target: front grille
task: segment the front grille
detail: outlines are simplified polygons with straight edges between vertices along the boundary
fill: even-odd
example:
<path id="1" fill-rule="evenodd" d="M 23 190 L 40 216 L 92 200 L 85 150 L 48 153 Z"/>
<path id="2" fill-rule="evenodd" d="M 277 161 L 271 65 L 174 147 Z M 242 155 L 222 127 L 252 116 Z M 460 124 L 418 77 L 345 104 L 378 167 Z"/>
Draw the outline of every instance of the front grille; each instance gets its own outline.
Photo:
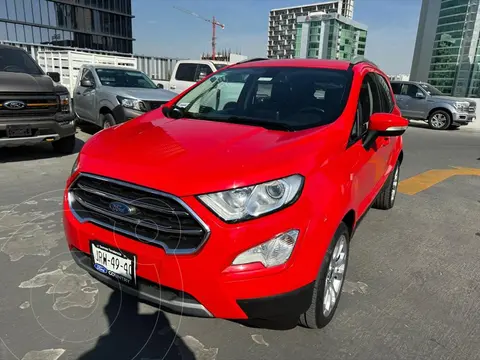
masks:
<path id="1" fill-rule="evenodd" d="M 55 114 L 59 108 L 57 97 L 54 93 L 36 93 L 0 92 L 0 117 L 40 117 Z M 22 109 L 9 109 L 3 105 L 7 102 L 13 100 L 25 102 L 26 107 Z"/>
<path id="2" fill-rule="evenodd" d="M 71 208 L 78 219 L 83 222 L 92 222 L 102 227 L 139 241 L 162 247 L 168 253 L 186 254 L 196 252 L 206 240 L 209 234 L 207 226 L 180 199 L 168 194 L 111 179 L 88 174 L 81 174 L 72 185 L 69 190 L 69 200 Z M 113 211 L 111 207 L 116 201 L 136 210 L 127 214 Z"/>
<path id="3" fill-rule="evenodd" d="M 168 102 L 166 101 L 149 101 L 147 103 L 149 110 L 153 110 L 158 108 L 164 104 Z"/>

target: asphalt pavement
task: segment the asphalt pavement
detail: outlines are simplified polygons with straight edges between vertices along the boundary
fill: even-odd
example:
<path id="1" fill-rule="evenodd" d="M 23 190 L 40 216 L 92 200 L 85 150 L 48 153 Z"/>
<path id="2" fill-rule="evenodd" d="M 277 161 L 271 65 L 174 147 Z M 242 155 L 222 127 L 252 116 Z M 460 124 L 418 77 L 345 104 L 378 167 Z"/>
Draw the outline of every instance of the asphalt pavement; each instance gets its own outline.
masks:
<path id="1" fill-rule="evenodd" d="M 470 175 L 454 176 L 414 195 L 399 194 L 395 207 L 389 211 L 371 210 L 352 240 L 350 262 L 344 292 L 335 318 L 327 328 L 317 331 L 302 328 L 284 329 L 267 324 L 268 328 L 217 319 L 201 319 L 168 314 L 148 305 L 138 303 L 131 297 L 114 292 L 78 269 L 73 263 L 67 249 L 61 221 L 61 198 L 66 178 L 76 155 L 55 157 L 48 145 L 31 148 L 0 149 L 0 360 L 135 359 L 192 359 L 203 360 L 226 359 L 366 359 L 480 359 L 480 202 L 480 176 Z M 405 137 L 405 156 L 400 178 L 410 178 L 431 169 L 450 169 L 454 167 L 480 168 L 480 132 L 463 131 L 433 131 L 417 125 L 408 129 Z M 89 138 L 88 132 L 79 131 L 77 149 Z"/>

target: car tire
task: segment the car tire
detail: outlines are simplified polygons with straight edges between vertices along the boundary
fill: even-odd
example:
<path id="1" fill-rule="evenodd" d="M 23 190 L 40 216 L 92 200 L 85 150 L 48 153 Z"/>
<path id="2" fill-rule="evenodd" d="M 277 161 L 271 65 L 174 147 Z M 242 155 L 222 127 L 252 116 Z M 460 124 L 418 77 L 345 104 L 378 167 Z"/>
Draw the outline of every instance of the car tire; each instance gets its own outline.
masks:
<path id="1" fill-rule="evenodd" d="M 108 113 L 103 116 L 103 122 L 102 126 L 104 130 L 105 129 L 116 125 L 116 123 L 115 119 L 112 114 Z"/>
<path id="2" fill-rule="evenodd" d="M 69 136 L 65 137 L 51 143 L 55 152 L 62 154 L 72 154 L 74 151 L 76 143 L 76 139 L 74 134 Z"/>
<path id="3" fill-rule="evenodd" d="M 400 164 L 398 161 L 393 171 L 389 175 L 382 189 L 374 201 L 372 207 L 376 209 L 387 210 L 393 208 L 398 190 L 399 178 L 400 168 Z"/>
<path id="4" fill-rule="evenodd" d="M 300 324 L 305 327 L 313 329 L 319 329 L 325 327 L 332 320 L 338 305 L 342 290 L 348 265 L 348 261 L 350 234 L 347 226 L 342 222 L 338 228 L 324 257 L 316 281 L 315 279 L 311 305 L 308 310 L 300 316 Z M 335 299 L 331 299 L 332 290 L 335 295 Z M 336 274 L 333 273 L 336 269 Z"/>
<path id="5" fill-rule="evenodd" d="M 452 122 L 451 115 L 447 112 L 443 110 L 437 110 L 430 114 L 430 115 L 428 119 L 428 124 L 431 129 L 438 130 L 445 130 L 449 128 Z"/>

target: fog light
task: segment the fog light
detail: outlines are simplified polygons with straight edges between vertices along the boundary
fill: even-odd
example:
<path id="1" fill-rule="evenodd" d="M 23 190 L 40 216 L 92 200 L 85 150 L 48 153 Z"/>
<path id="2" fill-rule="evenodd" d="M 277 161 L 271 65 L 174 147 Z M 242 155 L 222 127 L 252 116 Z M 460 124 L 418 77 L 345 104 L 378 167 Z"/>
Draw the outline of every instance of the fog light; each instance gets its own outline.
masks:
<path id="1" fill-rule="evenodd" d="M 261 263 L 266 267 L 270 267 L 284 264 L 289 259 L 297 240 L 299 232 L 298 230 L 291 230 L 278 235 L 274 238 L 266 242 L 256 246 L 238 255 L 233 262 L 232 265 L 242 265 L 252 263 Z"/>

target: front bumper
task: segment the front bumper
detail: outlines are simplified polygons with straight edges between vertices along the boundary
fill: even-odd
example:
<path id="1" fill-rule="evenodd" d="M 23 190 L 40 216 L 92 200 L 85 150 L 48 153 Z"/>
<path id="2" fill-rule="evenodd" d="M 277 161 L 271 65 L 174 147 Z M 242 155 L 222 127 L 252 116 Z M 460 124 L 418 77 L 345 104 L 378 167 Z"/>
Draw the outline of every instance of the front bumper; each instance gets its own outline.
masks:
<path id="1" fill-rule="evenodd" d="M 452 114 L 452 123 L 453 125 L 462 126 L 467 125 L 472 122 L 476 120 L 476 114 L 474 113 L 463 113 L 455 112 L 453 113 Z"/>
<path id="2" fill-rule="evenodd" d="M 139 111 L 123 107 L 124 106 L 118 105 L 113 110 L 113 115 L 117 124 L 123 123 L 125 122 L 133 119 L 144 114 L 144 112 Z"/>
<path id="3" fill-rule="evenodd" d="M 11 147 L 25 145 L 31 145 L 43 142 L 49 142 L 58 140 L 64 137 L 70 136 L 75 134 L 75 117 L 73 113 L 65 114 L 57 114 L 53 120 L 51 117 L 41 118 L 17 118 L 13 119 L 5 118 L 0 118 L 0 147 Z M 32 130 L 32 136 L 26 137 L 18 137 L 10 138 L 6 136 L 6 130 L 9 125 L 31 126 Z"/>
<path id="4" fill-rule="evenodd" d="M 309 236 L 311 217 L 305 215 L 311 213 L 311 203 L 299 201 L 290 207 L 271 215 L 239 224 L 226 224 L 217 218 L 193 197 L 181 198 L 210 227 L 210 236 L 206 243 L 194 254 L 186 255 L 167 255 L 162 248 L 121 235 L 87 222 L 81 224 L 69 209 L 67 192 L 65 192 L 64 203 L 64 227 L 69 247 L 77 264 L 101 281 L 110 286 L 119 288 L 144 300 L 160 304 L 174 311 L 189 315 L 235 319 L 259 318 L 268 319 L 284 316 L 298 316 L 307 310 L 310 305 L 313 286 L 321 260 L 330 240 L 330 236 L 326 232 L 323 240 L 319 235 Z M 290 259 L 283 265 L 265 269 L 232 270 L 230 266 L 237 255 L 246 250 L 291 229 L 300 229 L 300 234 Z M 93 239 L 137 255 L 137 288 L 132 288 L 118 282 L 94 270 L 90 259 L 90 243 Z"/>

